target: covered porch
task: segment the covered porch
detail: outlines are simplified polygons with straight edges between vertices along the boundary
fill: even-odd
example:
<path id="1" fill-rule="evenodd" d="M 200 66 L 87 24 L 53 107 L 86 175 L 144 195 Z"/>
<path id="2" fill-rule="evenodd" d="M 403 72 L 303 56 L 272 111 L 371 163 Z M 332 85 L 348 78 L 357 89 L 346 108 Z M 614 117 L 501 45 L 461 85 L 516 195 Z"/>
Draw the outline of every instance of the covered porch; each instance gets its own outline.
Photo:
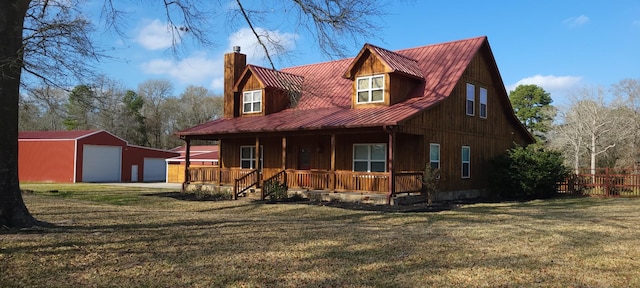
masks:
<path id="1" fill-rule="evenodd" d="M 217 137 L 220 149 L 220 167 L 191 167 L 187 165 L 185 171 L 185 186 L 191 184 L 202 184 L 232 187 L 234 199 L 253 187 L 260 188 L 262 200 L 268 196 L 275 187 L 284 187 L 289 190 L 324 191 L 330 193 L 345 193 L 379 195 L 385 196 L 388 205 L 392 198 L 401 194 L 423 193 L 422 177 L 424 165 L 422 153 L 424 142 L 421 136 L 404 134 L 400 135 L 391 129 L 375 129 L 367 130 L 359 129 L 357 133 L 331 133 L 264 135 L 256 135 L 252 137 Z M 183 137 L 189 149 L 191 139 Z M 395 152 L 402 149 L 403 153 Z"/>
<path id="2" fill-rule="evenodd" d="M 236 197 L 247 189 L 253 187 L 263 188 L 261 198 L 263 199 L 270 194 L 267 183 L 275 181 L 285 184 L 288 189 L 317 190 L 325 190 L 329 192 L 347 192 L 388 195 L 392 197 L 398 194 L 417 193 L 422 193 L 422 171 L 402 171 L 395 174 L 394 193 L 389 194 L 390 178 L 390 173 L 374 172 L 333 171 L 311 170 L 298 170 L 290 169 L 268 173 L 268 169 L 263 173 L 258 173 L 257 170 L 233 168 L 207 167 L 190 167 L 188 171 L 191 184 L 208 184 L 224 186 L 232 186 Z"/>

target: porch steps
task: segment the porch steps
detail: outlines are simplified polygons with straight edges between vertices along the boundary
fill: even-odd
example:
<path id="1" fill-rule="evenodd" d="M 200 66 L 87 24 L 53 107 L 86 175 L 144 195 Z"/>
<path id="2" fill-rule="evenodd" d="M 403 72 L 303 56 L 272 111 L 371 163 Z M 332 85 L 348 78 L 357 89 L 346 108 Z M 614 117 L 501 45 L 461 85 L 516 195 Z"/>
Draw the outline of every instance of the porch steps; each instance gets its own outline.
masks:
<path id="1" fill-rule="evenodd" d="M 261 198 L 261 189 L 259 188 L 250 188 L 250 189 L 240 194 L 239 197 L 246 198 L 244 199 L 260 200 Z"/>

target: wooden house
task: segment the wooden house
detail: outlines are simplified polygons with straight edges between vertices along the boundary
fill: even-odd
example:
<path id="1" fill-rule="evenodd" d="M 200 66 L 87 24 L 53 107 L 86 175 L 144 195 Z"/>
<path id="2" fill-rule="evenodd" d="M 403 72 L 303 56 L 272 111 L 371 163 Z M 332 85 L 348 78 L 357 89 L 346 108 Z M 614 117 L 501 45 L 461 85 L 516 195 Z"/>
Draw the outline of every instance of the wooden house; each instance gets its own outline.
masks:
<path id="1" fill-rule="evenodd" d="M 237 50 L 225 55 L 224 117 L 176 133 L 186 142 L 188 151 L 191 140 L 219 140 L 219 168 L 185 168 L 186 184 L 200 182 L 234 186 L 236 194 L 249 187 L 282 182 L 287 188 L 349 193 L 356 195 L 385 194 L 388 204 L 395 196 L 421 192 L 420 176 L 427 165 L 439 171 L 439 199 L 479 197 L 486 191 L 488 161 L 515 145 L 527 145 L 535 141 L 515 116 L 486 36 L 396 51 L 367 44 L 353 58 L 276 70 L 246 64 L 246 57 Z"/>

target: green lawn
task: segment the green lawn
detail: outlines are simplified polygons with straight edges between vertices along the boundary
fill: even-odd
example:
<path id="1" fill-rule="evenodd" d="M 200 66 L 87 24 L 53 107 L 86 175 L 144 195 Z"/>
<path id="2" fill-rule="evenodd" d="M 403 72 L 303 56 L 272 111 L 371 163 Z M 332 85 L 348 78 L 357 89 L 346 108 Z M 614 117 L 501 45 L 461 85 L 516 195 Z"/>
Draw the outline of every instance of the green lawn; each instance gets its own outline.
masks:
<path id="1" fill-rule="evenodd" d="M 214 202 L 177 200 L 166 196 L 163 190 L 93 185 L 54 185 L 24 184 L 23 188 L 36 192 L 24 195 L 27 206 L 38 219 L 56 224 L 55 228 L 17 232 L 0 231 L 0 287 L 374 287 L 531 287 L 640 287 L 640 199 L 561 198 L 552 200 L 464 205 L 438 212 L 385 212 L 347 209 L 307 203 L 267 204 L 243 200 Z"/>

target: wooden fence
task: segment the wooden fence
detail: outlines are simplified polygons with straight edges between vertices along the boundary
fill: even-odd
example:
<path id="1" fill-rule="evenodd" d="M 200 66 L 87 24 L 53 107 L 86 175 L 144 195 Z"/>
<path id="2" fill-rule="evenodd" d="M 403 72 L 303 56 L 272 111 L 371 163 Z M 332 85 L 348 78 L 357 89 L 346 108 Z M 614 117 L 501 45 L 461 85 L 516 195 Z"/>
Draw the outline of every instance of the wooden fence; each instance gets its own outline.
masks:
<path id="1" fill-rule="evenodd" d="M 559 192 L 564 193 L 583 195 L 611 197 L 617 196 L 630 197 L 640 197 L 640 170 L 629 168 L 602 168 L 593 170 L 589 169 L 581 169 L 578 174 L 573 174 L 567 179 L 558 185 Z"/>

